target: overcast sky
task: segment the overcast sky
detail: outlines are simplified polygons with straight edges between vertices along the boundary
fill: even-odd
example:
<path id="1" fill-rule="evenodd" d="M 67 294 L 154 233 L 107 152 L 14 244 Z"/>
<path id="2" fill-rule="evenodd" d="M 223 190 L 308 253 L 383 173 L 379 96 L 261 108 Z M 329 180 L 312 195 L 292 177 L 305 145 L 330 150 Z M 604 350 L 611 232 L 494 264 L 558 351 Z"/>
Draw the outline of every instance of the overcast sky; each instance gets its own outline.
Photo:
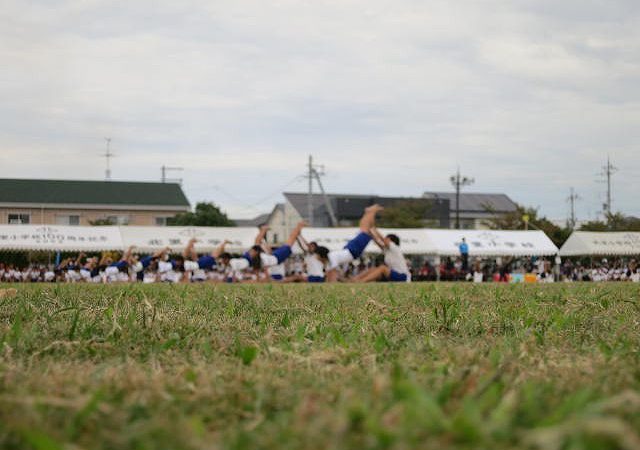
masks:
<path id="1" fill-rule="evenodd" d="M 104 179 L 104 136 L 112 137 L 114 180 L 159 180 L 161 164 L 183 167 L 184 189 L 192 203 L 207 199 L 220 204 L 233 217 L 250 217 L 270 210 L 283 190 L 304 191 L 303 175 L 308 153 L 326 167 L 325 185 L 328 192 L 418 195 L 427 190 L 450 190 L 449 177 L 459 164 L 463 173 L 477 180 L 467 191 L 502 192 L 554 219 L 567 217 L 569 188 L 573 186 L 583 199 L 577 203 L 579 219 L 595 218 L 601 209 L 606 186 L 597 177 L 609 154 L 618 171 L 613 178 L 614 209 L 640 216 L 640 0 L 440 0 L 228 1 L 28 1 L 0 0 L 0 177 Z"/>

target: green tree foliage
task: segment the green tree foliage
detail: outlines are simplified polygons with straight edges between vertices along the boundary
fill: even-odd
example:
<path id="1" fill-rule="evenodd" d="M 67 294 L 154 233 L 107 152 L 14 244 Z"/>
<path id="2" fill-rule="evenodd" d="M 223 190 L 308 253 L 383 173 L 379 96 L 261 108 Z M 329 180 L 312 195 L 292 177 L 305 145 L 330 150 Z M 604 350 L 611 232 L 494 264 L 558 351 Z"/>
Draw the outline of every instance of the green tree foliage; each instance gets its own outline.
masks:
<path id="1" fill-rule="evenodd" d="M 593 220 L 588 222 L 584 223 L 580 226 L 580 231 L 598 231 L 596 232 L 605 231 L 609 231 L 607 223 L 605 221 L 597 220 Z"/>
<path id="2" fill-rule="evenodd" d="M 116 224 L 111 220 L 109 219 L 104 218 L 106 219 L 98 219 L 91 221 L 88 223 L 92 226 L 112 226 Z"/>
<path id="3" fill-rule="evenodd" d="M 605 216 L 605 221 L 597 220 L 587 222 L 580 227 L 580 231 L 640 231 L 640 219 L 635 217 L 627 216 L 619 212 L 617 213 L 610 213 Z"/>
<path id="4" fill-rule="evenodd" d="M 399 228 L 421 228 L 427 226 L 434 226 L 426 219 L 431 209 L 431 203 L 426 200 L 404 200 L 396 203 L 390 206 L 385 206 L 384 210 L 377 221 L 377 224 L 382 227 Z"/>
<path id="5" fill-rule="evenodd" d="M 168 220 L 168 225 L 177 226 L 235 226 L 235 223 L 227 217 L 225 213 L 221 211 L 219 207 L 212 203 L 205 202 L 201 202 L 196 205 L 194 212 L 181 213 Z"/>
<path id="6" fill-rule="evenodd" d="M 531 229 L 537 229 L 542 231 L 559 247 L 566 241 L 571 233 L 571 229 L 567 227 L 560 227 L 550 221 L 545 216 L 540 216 L 537 208 L 527 207 L 518 204 L 516 210 L 506 214 L 497 214 L 492 218 L 484 222 L 485 225 L 494 230 L 524 230 L 527 226 Z M 485 207 L 488 211 L 493 212 L 490 207 Z M 525 221 L 525 217 L 528 217 L 528 225 Z"/>

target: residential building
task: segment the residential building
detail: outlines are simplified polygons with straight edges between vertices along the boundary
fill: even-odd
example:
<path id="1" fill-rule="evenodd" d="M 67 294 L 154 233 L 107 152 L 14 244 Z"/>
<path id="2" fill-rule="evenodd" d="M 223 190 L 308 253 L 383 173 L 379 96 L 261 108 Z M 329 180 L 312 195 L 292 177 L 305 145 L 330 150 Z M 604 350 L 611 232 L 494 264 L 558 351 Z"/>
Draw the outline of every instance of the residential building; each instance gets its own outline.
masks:
<path id="1" fill-rule="evenodd" d="M 510 199 L 507 195 L 503 194 L 473 193 L 460 193 L 460 203 L 459 207 L 460 229 L 487 229 L 486 221 L 494 217 L 514 212 L 517 210 L 517 204 Z M 449 202 L 450 208 L 449 222 L 452 229 L 456 224 L 456 196 L 455 192 L 450 193 L 446 192 L 424 192 L 423 198 L 435 200 L 445 200 Z"/>
<path id="2" fill-rule="evenodd" d="M 424 221 L 425 227 L 445 228 L 449 226 L 449 205 L 447 200 L 429 200 L 421 198 L 395 197 L 389 197 L 373 195 L 327 194 L 326 198 L 320 194 L 314 194 L 310 197 L 313 214 L 312 226 L 317 227 L 341 226 L 339 227 L 356 226 L 365 208 L 375 203 L 381 204 L 388 207 L 403 202 L 411 201 L 426 202 L 428 207 Z M 266 222 L 271 228 L 268 238 L 270 242 L 283 242 L 300 220 L 309 220 L 308 207 L 308 193 L 284 193 L 285 202 L 277 204 Z M 334 225 L 326 202 L 330 204 L 336 220 Z"/>
<path id="3" fill-rule="evenodd" d="M 0 179 L 0 224 L 45 224 L 68 225 L 90 225 L 96 222 L 109 222 L 120 225 L 165 226 L 168 219 L 179 213 L 190 211 L 190 205 L 180 185 L 175 183 L 104 181 L 17 179 Z"/>

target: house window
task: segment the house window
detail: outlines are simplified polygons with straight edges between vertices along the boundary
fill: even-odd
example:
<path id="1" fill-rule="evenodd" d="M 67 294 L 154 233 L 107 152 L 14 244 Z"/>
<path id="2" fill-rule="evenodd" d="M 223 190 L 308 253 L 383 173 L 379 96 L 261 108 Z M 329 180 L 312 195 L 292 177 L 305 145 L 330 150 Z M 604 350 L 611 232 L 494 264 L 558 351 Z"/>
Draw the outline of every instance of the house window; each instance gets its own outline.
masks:
<path id="1" fill-rule="evenodd" d="M 113 216 L 107 216 L 107 220 L 111 223 L 115 225 L 128 225 L 130 222 L 130 216 L 126 215 L 115 215 Z"/>
<path id="2" fill-rule="evenodd" d="M 56 218 L 56 224 L 59 225 L 70 225 L 75 226 L 80 225 L 80 216 L 78 215 L 57 215 Z"/>
<path id="3" fill-rule="evenodd" d="M 8 224 L 29 224 L 30 222 L 30 214 L 8 214 Z"/>

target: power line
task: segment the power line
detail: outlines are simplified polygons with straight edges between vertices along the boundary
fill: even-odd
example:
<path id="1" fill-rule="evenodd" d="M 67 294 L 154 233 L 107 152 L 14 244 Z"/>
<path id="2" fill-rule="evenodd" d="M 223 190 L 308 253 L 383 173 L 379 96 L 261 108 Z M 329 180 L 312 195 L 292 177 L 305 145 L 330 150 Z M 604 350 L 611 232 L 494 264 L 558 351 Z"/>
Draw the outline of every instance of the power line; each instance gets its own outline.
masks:
<path id="1" fill-rule="evenodd" d="M 256 206 L 261 203 L 272 198 L 277 195 L 282 194 L 283 190 L 285 189 L 292 184 L 303 179 L 303 176 L 299 175 L 298 175 L 291 179 L 281 187 L 267 196 L 266 196 L 255 202 L 251 204 L 255 206 Z"/>
<path id="2" fill-rule="evenodd" d="M 254 202 L 249 203 L 245 200 L 239 198 L 218 185 L 210 185 L 197 187 L 189 189 L 189 191 L 204 191 L 212 189 L 221 193 L 237 204 L 241 209 L 264 212 L 264 209 L 260 205 L 264 202 L 282 193 L 282 191 L 292 184 L 301 180 L 304 176 L 298 175 L 288 181 L 282 186 L 266 196 L 261 198 Z"/>

